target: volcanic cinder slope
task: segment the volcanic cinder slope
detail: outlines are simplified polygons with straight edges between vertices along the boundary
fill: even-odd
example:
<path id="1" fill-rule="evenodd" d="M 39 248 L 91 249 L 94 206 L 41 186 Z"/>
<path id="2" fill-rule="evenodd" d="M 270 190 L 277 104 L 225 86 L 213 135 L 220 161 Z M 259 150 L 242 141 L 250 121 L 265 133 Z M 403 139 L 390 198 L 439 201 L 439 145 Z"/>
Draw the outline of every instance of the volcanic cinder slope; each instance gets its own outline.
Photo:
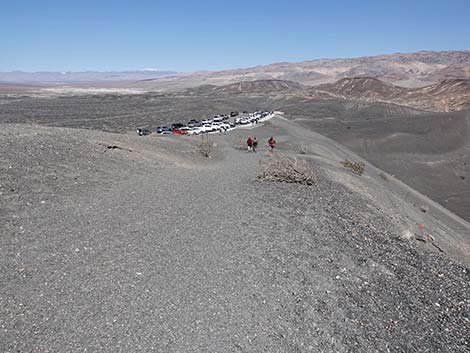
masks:
<path id="1" fill-rule="evenodd" d="M 470 178 L 468 154 L 468 111 L 437 114 L 419 108 L 443 110 L 463 109 L 469 105 L 469 89 L 468 80 L 449 81 L 419 89 L 407 89 L 387 84 L 372 78 L 355 78 L 342 80 L 335 84 L 313 88 L 289 81 L 269 80 L 237 83 L 224 86 L 207 85 L 172 93 L 120 94 L 116 92 L 106 94 L 102 92 L 77 95 L 58 91 L 32 89 L 28 92 L 23 89 L 14 93 L 0 95 L 0 118 L 2 122 L 15 123 L 32 123 L 44 125 L 93 129 L 115 132 L 127 132 L 139 127 L 155 127 L 196 118 L 206 118 L 222 112 L 268 109 L 285 111 L 287 118 L 330 137 L 352 149 L 356 152 L 466 219 L 470 220 L 469 182 Z"/>
<path id="2" fill-rule="evenodd" d="M 2 233 L 0 240 L 0 351 L 6 351 L 299 351 L 441 351 L 464 352 L 469 350 L 470 291 L 468 223 L 366 162 L 365 173 L 359 177 L 342 168 L 342 159 L 361 160 L 358 156 L 330 139 L 311 132 L 279 116 L 266 125 L 252 130 L 237 130 L 231 135 L 209 137 L 215 148 L 209 160 L 198 153 L 199 138 L 174 136 L 141 138 L 135 135 L 20 124 L 0 125 L 0 217 Z M 270 158 L 263 141 L 258 155 L 236 149 L 249 132 L 264 141 L 273 133 L 279 141 L 278 153 L 305 158 L 318 175 L 318 184 L 310 186 L 257 181 L 259 159 Z"/>

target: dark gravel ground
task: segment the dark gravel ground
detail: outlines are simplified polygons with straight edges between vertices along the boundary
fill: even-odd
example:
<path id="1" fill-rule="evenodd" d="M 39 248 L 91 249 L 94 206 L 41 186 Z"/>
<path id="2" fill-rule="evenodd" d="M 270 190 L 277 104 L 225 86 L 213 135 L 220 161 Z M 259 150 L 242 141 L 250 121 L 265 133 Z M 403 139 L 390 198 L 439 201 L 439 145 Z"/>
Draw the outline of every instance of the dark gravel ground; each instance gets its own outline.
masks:
<path id="1" fill-rule="evenodd" d="M 197 151 L 198 139 L 139 137 L 77 130 L 2 125 L 0 131 L 1 184 L 0 291 L 0 352 L 64 352 L 68 351 L 135 352 L 161 351 L 172 352 L 205 351 L 262 352 L 470 352 L 470 280 L 469 269 L 440 254 L 425 250 L 399 237 L 392 218 L 362 196 L 331 180 L 318 164 L 312 165 L 319 173 L 319 183 L 312 187 L 256 181 L 259 160 L 266 157 L 265 146 L 256 155 L 233 149 L 232 143 L 249 132 L 238 131 L 232 136 L 211 138 L 216 145 L 213 159 L 199 158 Z M 262 142 L 272 131 L 266 129 L 255 131 Z M 106 149 L 111 143 L 125 149 Z"/>
<path id="2" fill-rule="evenodd" d="M 314 99 L 300 95 L 268 93 L 258 94 L 230 94 L 218 96 L 198 95 L 197 89 L 191 94 L 184 92 L 175 93 L 113 94 L 49 97 L 42 91 L 40 98 L 34 96 L 38 91 L 10 93 L 0 91 L 0 123 L 24 123 L 98 130 L 112 132 L 129 132 L 138 127 L 147 127 L 153 130 L 158 126 L 169 125 L 175 122 L 185 122 L 193 118 L 199 119 L 233 111 L 278 110 L 284 111 L 290 119 L 301 120 L 306 127 L 334 139 L 389 173 L 397 177 L 466 220 L 470 220 L 470 161 L 469 157 L 470 115 L 468 111 L 449 113 L 429 113 L 392 104 L 365 102 L 341 99 Z"/>
<path id="3" fill-rule="evenodd" d="M 470 221 L 470 110 L 461 112 L 433 114 L 429 113 L 417 116 L 405 115 L 392 118 L 374 119 L 363 118 L 350 121 L 339 119 L 319 120 L 307 118 L 301 121 L 304 126 L 339 142 L 372 163 L 408 184 L 466 220 Z"/>

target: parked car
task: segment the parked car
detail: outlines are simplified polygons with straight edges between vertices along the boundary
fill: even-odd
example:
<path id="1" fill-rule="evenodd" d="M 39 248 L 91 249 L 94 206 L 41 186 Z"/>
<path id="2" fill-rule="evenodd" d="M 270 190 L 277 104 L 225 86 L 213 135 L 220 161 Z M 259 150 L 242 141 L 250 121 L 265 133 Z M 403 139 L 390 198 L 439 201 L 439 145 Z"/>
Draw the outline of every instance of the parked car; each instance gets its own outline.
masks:
<path id="1" fill-rule="evenodd" d="M 190 135 L 198 135 L 203 133 L 206 131 L 201 127 L 192 127 L 191 129 L 187 131 L 187 134 Z"/>
<path id="2" fill-rule="evenodd" d="M 184 124 L 180 123 L 175 123 L 173 124 L 172 125 L 172 130 L 179 129 L 185 126 Z"/>
<path id="3" fill-rule="evenodd" d="M 156 133 L 161 134 L 171 134 L 172 132 L 170 128 L 165 126 L 161 127 L 159 127 L 156 129 Z"/>
<path id="4" fill-rule="evenodd" d="M 217 123 L 212 123 L 211 126 L 212 129 L 211 132 L 216 132 L 220 130 L 221 128 L 219 124 Z"/>
<path id="5" fill-rule="evenodd" d="M 233 111 L 235 112 L 231 112 L 230 115 L 231 117 L 235 117 L 239 115 L 239 112 L 237 111 Z"/>
<path id="6" fill-rule="evenodd" d="M 199 128 L 201 128 L 203 132 L 208 132 L 212 131 L 212 125 L 210 124 L 204 124 Z"/>
<path id="7" fill-rule="evenodd" d="M 182 128 L 173 129 L 172 132 L 173 134 L 178 135 L 186 135 L 187 133 L 187 129 L 191 129 L 186 127 L 180 127 Z"/>
<path id="8" fill-rule="evenodd" d="M 151 131 L 149 129 L 145 128 L 139 128 L 136 130 L 139 136 L 143 136 L 150 135 L 151 133 Z"/>
<path id="9" fill-rule="evenodd" d="M 178 131 L 183 132 L 181 133 L 185 135 L 189 134 L 189 130 L 190 132 L 192 128 L 185 126 L 186 127 L 179 128 Z"/>

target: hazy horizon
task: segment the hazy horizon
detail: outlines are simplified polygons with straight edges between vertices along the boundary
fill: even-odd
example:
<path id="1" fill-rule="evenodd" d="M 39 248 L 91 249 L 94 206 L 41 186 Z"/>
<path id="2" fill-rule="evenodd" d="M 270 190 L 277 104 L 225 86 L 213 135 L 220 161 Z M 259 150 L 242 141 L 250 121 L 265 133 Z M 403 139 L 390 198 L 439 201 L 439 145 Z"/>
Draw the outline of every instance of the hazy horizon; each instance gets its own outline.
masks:
<path id="1" fill-rule="evenodd" d="M 201 70 L 186 71 L 180 70 L 167 70 L 156 68 L 139 68 L 119 69 L 113 70 L 101 69 L 77 70 L 64 70 L 59 68 L 57 69 L 34 71 L 18 69 L 8 71 L 0 70 L 3 73 L 16 72 L 27 73 L 45 73 L 50 72 L 67 74 L 72 73 L 101 72 L 99 73 L 114 72 L 164 72 L 183 73 L 204 72 L 235 69 L 239 69 L 283 63 L 281 60 L 277 62 L 271 62 L 242 67 L 233 67 L 220 69 L 208 70 L 201 69 Z M 297 61 L 291 61 L 287 63 L 293 63 L 307 61 L 325 60 L 348 59 L 354 59 L 366 57 L 388 56 L 395 55 L 404 55 L 423 52 L 434 52 L 438 53 L 451 52 L 461 52 L 470 51 L 469 49 L 457 49 L 439 50 L 441 51 L 421 49 L 421 50 L 406 52 L 379 53 L 371 55 L 364 55 L 348 57 L 328 57 L 308 58 Z"/>

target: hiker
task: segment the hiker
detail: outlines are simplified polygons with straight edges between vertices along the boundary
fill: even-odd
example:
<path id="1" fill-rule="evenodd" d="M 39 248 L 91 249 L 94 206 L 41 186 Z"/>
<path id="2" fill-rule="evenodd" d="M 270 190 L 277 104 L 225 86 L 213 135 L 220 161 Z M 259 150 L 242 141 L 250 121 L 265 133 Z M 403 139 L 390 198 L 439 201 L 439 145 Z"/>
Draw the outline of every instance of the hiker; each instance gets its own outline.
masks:
<path id="1" fill-rule="evenodd" d="M 276 145 L 276 141 L 273 136 L 271 136 L 268 141 L 268 144 L 270 148 L 270 150 L 272 153 Z"/>
<path id="2" fill-rule="evenodd" d="M 253 147 L 253 141 L 251 137 L 252 136 L 248 137 L 247 142 L 246 140 L 247 146 L 247 151 L 250 152 L 252 151 Z"/>
<path id="3" fill-rule="evenodd" d="M 256 150 L 257 148 L 258 142 L 256 137 L 254 137 L 252 144 L 253 153 L 254 151 L 256 154 Z"/>

